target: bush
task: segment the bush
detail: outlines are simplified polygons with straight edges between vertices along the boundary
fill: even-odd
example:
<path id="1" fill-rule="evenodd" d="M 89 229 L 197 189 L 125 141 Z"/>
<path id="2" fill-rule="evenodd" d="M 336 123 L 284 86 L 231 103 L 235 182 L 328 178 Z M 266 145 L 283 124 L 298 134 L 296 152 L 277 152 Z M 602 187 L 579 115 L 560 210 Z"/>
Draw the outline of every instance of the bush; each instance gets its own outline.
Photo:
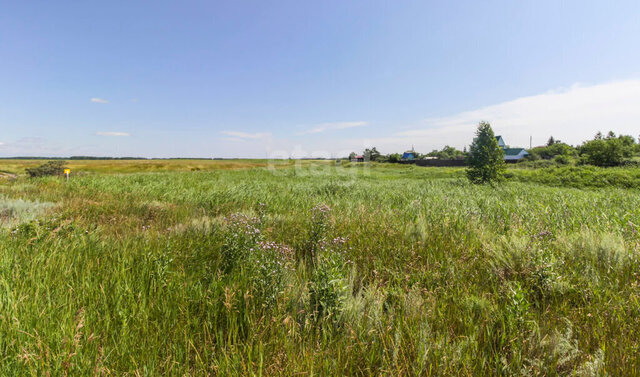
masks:
<path id="1" fill-rule="evenodd" d="M 528 150 L 530 154 L 528 158 L 532 160 L 543 159 L 552 159 L 557 156 L 563 156 L 568 157 L 577 155 L 576 149 L 566 143 L 556 142 L 556 143 L 542 147 L 538 147 Z"/>
<path id="2" fill-rule="evenodd" d="M 558 155 L 552 160 L 556 163 L 562 165 L 567 165 L 571 163 L 571 158 L 566 155 Z"/>
<path id="3" fill-rule="evenodd" d="M 33 178 L 35 177 L 52 176 L 63 175 L 65 168 L 65 161 L 59 160 L 49 161 L 39 166 L 31 168 L 28 168 L 25 170 L 28 175 Z"/>
<path id="4" fill-rule="evenodd" d="M 309 287 L 310 296 L 309 300 L 312 317 L 317 321 L 323 319 L 328 319 L 332 322 L 337 320 L 343 308 L 344 298 L 347 292 L 347 280 L 345 279 L 343 270 L 345 265 L 344 259 L 341 253 L 333 250 L 327 250 L 320 255 L 312 274 Z"/>
<path id="5" fill-rule="evenodd" d="M 401 161 L 402 157 L 403 156 L 398 153 L 392 153 L 387 156 L 387 161 L 391 163 L 397 163 Z"/>
<path id="6" fill-rule="evenodd" d="M 585 142 L 579 149 L 584 162 L 588 164 L 599 166 L 616 166 L 621 165 L 625 158 L 632 158 L 635 141 L 632 137 L 621 135 L 617 137 L 610 131 L 607 137 L 603 137 L 600 133 L 592 140 Z"/>

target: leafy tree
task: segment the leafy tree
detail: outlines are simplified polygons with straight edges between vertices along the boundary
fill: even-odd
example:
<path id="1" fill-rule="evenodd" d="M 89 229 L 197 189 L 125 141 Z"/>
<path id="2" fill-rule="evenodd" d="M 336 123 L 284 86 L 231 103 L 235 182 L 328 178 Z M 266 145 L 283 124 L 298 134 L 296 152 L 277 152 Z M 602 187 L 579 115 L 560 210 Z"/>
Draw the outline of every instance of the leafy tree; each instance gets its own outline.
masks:
<path id="1" fill-rule="evenodd" d="M 622 164 L 623 160 L 633 156 L 635 145 L 635 141 L 632 136 L 621 135 L 617 137 L 611 130 L 604 138 L 599 131 L 593 139 L 584 143 L 579 150 L 584 161 L 588 164 L 599 166 L 616 166 Z"/>
<path id="2" fill-rule="evenodd" d="M 619 135 L 618 137 L 621 141 L 625 149 L 624 152 L 628 154 L 624 156 L 626 157 L 630 157 L 633 153 L 633 149 L 635 148 L 635 140 L 632 136 L 628 135 Z"/>
<path id="3" fill-rule="evenodd" d="M 547 146 L 551 146 L 555 144 L 556 142 L 556 141 L 552 135 L 548 140 L 547 142 Z"/>
<path id="4" fill-rule="evenodd" d="M 474 140 L 470 147 L 467 161 L 469 166 L 467 169 L 467 176 L 470 181 L 477 184 L 486 183 L 502 178 L 505 168 L 504 153 L 503 149 L 499 146 L 492 129 L 488 122 L 483 121 L 479 123 Z"/>
<path id="5" fill-rule="evenodd" d="M 377 161 L 381 159 L 381 154 L 376 148 L 376 147 L 371 148 L 373 149 L 365 149 L 364 154 L 365 160 L 373 161 Z"/>
<path id="6" fill-rule="evenodd" d="M 466 151 L 460 151 L 453 147 L 446 145 L 441 151 L 435 150 L 427 154 L 427 156 L 434 157 L 441 159 L 450 160 L 455 159 L 462 158 L 466 155 Z"/>
<path id="7" fill-rule="evenodd" d="M 403 156 L 398 153 L 394 153 L 387 155 L 387 161 L 391 163 L 396 163 L 401 161 L 402 157 Z"/>
<path id="8" fill-rule="evenodd" d="M 567 165 L 571 163 L 571 159 L 566 155 L 561 154 L 554 157 L 553 161 L 561 165 Z"/>
<path id="9" fill-rule="evenodd" d="M 575 156 L 577 152 L 575 148 L 565 143 L 555 140 L 553 144 L 542 147 L 538 147 L 528 150 L 530 154 L 530 160 L 545 159 L 551 159 L 557 156 L 563 156 L 568 157 Z"/>
<path id="10" fill-rule="evenodd" d="M 349 160 L 351 160 L 355 159 L 356 155 L 356 153 L 355 152 L 351 152 L 349 155 Z"/>
<path id="11" fill-rule="evenodd" d="M 66 162 L 61 160 L 56 160 L 54 161 L 49 161 L 41 165 L 32 168 L 28 168 L 25 170 L 29 177 L 38 177 L 47 176 L 62 175 L 64 172 Z"/>

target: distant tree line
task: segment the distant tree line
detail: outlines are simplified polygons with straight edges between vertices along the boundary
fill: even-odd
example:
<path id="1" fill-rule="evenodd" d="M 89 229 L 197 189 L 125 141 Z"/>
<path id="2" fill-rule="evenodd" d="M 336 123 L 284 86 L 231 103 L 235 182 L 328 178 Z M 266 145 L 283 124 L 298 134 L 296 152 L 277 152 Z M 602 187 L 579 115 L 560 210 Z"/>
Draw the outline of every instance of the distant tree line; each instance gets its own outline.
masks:
<path id="1" fill-rule="evenodd" d="M 628 135 L 617 135 L 611 131 L 604 135 L 599 131 L 592 140 L 586 141 L 580 145 L 575 147 L 556 139 L 552 135 L 548 140 L 546 145 L 526 150 L 530 154 L 522 161 L 534 161 L 547 160 L 560 165 L 576 164 L 581 165 L 583 164 L 606 167 L 626 165 L 640 165 L 640 140 Z M 434 150 L 424 154 L 417 152 L 412 152 L 415 159 L 432 158 L 447 160 L 468 159 L 469 153 L 465 147 L 463 151 L 447 145 L 440 150 Z M 381 154 L 375 147 L 365 149 L 362 155 L 366 161 L 397 163 L 402 162 L 402 153 Z M 348 159 L 355 159 L 356 153 L 352 152 Z"/>
<path id="2" fill-rule="evenodd" d="M 617 135 L 611 131 L 605 136 L 599 131 L 592 140 L 585 141 L 581 146 L 574 147 L 559 140 L 550 137 L 545 146 L 537 147 L 527 150 L 530 154 L 527 159 L 531 161 L 542 160 L 552 160 L 557 163 L 562 164 L 569 164 L 573 162 L 577 164 L 585 164 L 597 166 L 607 167 L 638 163 L 637 157 L 640 156 L 640 141 L 629 135 Z"/>
<path id="3" fill-rule="evenodd" d="M 450 159 L 463 159 L 467 156 L 466 148 L 462 151 L 447 145 L 441 150 L 434 150 L 428 153 L 424 154 L 414 151 L 412 151 L 414 159 L 422 159 L 428 157 L 432 157 L 449 160 Z M 362 155 L 366 161 L 383 162 L 395 163 L 403 161 L 402 160 L 403 153 L 393 153 L 384 155 L 379 152 L 376 147 L 368 148 L 363 151 Z M 354 152 L 351 152 L 348 159 L 353 159 L 358 155 Z"/>
<path id="4" fill-rule="evenodd" d="M 0 159 L 11 160 L 147 160 L 150 158 L 142 157 L 108 157 L 86 156 L 57 157 L 30 156 L 21 156 L 19 157 L 1 157 Z"/>

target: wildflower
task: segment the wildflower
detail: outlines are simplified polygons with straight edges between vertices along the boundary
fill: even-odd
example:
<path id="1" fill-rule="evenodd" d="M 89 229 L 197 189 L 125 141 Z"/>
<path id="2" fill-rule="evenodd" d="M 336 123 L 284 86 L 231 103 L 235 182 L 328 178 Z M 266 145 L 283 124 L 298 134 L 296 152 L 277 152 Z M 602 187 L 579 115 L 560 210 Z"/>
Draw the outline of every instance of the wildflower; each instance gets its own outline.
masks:
<path id="1" fill-rule="evenodd" d="M 555 238 L 552 232 L 550 231 L 544 230 L 535 235 L 534 238 L 538 239 L 539 240 L 546 239 L 555 240 Z"/>
<path id="2" fill-rule="evenodd" d="M 260 230 L 257 226 L 260 221 L 257 217 L 250 217 L 246 215 L 239 213 L 233 213 L 225 218 L 225 221 L 233 228 L 248 236 L 257 236 L 261 234 Z"/>
<path id="3" fill-rule="evenodd" d="M 325 204 L 319 204 L 312 208 L 312 220 L 315 221 L 322 221 L 328 214 L 331 210 L 331 208 Z"/>

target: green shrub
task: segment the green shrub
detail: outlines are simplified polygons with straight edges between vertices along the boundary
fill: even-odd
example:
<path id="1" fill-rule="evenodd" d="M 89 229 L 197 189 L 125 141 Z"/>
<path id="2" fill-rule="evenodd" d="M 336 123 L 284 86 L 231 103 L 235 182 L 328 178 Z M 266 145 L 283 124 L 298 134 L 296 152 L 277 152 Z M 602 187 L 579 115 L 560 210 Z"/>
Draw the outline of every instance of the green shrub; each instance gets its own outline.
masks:
<path id="1" fill-rule="evenodd" d="M 556 142 L 555 143 L 542 147 L 537 147 L 527 151 L 531 154 L 527 157 L 531 160 L 546 159 L 552 159 L 558 156 L 567 156 L 565 157 L 575 156 L 577 153 L 576 149 L 566 143 Z"/>
<path id="2" fill-rule="evenodd" d="M 256 246 L 262 239 L 262 234 L 260 228 L 260 220 L 256 217 L 251 217 L 241 213 L 234 213 L 225 218 L 228 228 L 225 234 L 225 242 L 222 249 L 222 270 L 226 273 L 230 273 L 235 268 L 245 262 L 249 255 L 257 246 Z"/>
<path id="3" fill-rule="evenodd" d="M 632 157 L 635 145 L 635 141 L 632 137 L 623 135 L 616 137 L 613 132 L 611 132 L 604 138 L 600 133 L 592 140 L 586 142 L 578 149 L 585 163 L 598 166 L 616 166 L 621 165 L 624 159 Z"/>
<path id="4" fill-rule="evenodd" d="M 571 158 L 566 155 L 558 155 L 552 160 L 556 163 L 562 165 L 567 165 L 571 163 Z"/>
<path id="5" fill-rule="evenodd" d="M 58 176 L 63 174 L 65 169 L 66 161 L 57 160 L 49 161 L 39 166 L 31 168 L 28 168 L 25 170 L 28 175 L 33 178 L 37 177 L 50 176 Z"/>
<path id="6" fill-rule="evenodd" d="M 347 281 L 343 271 L 345 263 L 342 254 L 333 250 L 327 250 L 320 255 L 312 274 L 309 287 L 311 312 L 313 318 L 317 321 L 324 319 L 334 321 L 338 319 L 343 307 L 345 294 L 347 293 Z"/>

